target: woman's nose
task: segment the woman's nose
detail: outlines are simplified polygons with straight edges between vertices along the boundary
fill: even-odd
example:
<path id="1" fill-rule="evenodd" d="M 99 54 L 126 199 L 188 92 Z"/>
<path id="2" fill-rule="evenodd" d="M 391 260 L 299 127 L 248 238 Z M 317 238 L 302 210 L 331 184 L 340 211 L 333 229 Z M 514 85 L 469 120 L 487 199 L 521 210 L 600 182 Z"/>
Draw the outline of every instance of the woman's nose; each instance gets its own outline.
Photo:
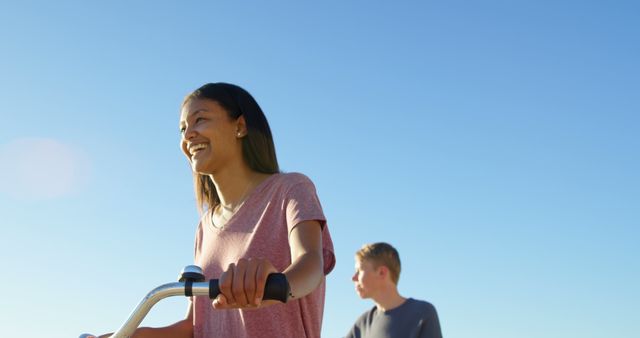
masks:
<path id="1" fill-rule="evenodd" d="M 356 282 L 357 280 L 357 273 L 354 273 L 352 277 L 352 281 Z"/>
<path id="2" fill-rule="evenodd" d="M 195 135 L 195 133 L 194 128 L 188 127 L 187 126 L 184 130 L 183 135 L 184 139 L 187 140 L 188 140 L 194 137 Z"/>

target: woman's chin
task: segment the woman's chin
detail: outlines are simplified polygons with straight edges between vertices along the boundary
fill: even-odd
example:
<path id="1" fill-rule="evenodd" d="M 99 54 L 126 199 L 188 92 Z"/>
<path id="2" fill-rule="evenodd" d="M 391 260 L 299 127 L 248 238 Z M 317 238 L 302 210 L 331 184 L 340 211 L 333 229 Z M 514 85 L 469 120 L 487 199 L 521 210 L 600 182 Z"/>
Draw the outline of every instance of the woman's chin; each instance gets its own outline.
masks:
<path id="1" fill-rule="evenodd" d="M 208 175 L 213 173 L 213 170 L 207 166 L 206 166 L 202 163 L 197 163 L 199 162 L 195 161 L 191 163 L 191 165 L 193 172 L 203 175 Z"/>

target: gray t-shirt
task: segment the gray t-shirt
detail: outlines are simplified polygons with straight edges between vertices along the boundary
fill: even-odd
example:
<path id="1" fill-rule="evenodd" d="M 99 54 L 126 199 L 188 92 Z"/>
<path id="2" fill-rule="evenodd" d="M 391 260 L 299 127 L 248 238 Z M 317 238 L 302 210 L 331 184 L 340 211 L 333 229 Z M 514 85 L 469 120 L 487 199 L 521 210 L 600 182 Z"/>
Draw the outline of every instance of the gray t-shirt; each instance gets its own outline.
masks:
<path id="1" fill-rule="evenodd" d="M 379 311 L 375 305 L 371 310 L 366 312 L 357 320 L 352 328 L 345 338 L 441 338 L 442 335 L 436 310 L 434 306 L 427 302 L 408 298 L 404 303 L 393 309 L 386 311 Z"/>

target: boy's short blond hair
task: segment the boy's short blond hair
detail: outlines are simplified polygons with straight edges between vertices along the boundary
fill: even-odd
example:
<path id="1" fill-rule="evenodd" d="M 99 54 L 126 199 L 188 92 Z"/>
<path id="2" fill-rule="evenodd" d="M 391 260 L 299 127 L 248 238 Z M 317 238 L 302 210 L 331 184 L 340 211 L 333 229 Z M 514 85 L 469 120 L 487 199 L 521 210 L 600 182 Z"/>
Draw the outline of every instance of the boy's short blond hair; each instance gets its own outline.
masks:
<path id="1" fill-rule="evenodd" d="M 366 260 L 372 263 L 376 269 L 380 266 L 384 266 L 389 268 L 391 280 L 397 285 L 398 283 L 401 269 L 401 265 L 399 255 L 396 249 L 388 243 L 378 242 L 379 243 L 366 244 L 359 250 L 356 253 L 356 258 L 360 261 Z"/>

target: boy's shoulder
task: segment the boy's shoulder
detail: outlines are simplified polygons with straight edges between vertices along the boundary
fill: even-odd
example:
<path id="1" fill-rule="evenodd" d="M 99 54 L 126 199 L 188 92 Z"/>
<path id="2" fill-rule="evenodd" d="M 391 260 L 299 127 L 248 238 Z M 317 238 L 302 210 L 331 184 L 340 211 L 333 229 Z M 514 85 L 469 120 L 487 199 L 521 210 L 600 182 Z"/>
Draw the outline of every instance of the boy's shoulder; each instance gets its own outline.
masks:
<path id="1" fill-rule="evenodd" d="M 355 322 L 356 326 L 362 327 L 369 326 L 373 320 L 377 312 L 377 306 L 374 305 L 369 309 L 362 313 Z"/>
<path id="2" fill-rule="evenodd" d="M 408 298 L 406 302 L 407 308 L 410 312 L 417 312 L 422 313 L 427 315 L 431 315 L 436 313 L 436 310 L 434 305 L 427 301 L 415 299 L 413 298 Z"/>
<path id="3" fill-rule="evenodd" d="M 412 298 L 407 298 L 407 302 L 413 306 L 425 308 L 435 308 L 433 304 L 427 301 L 423 300 L 416 299 Z"/>

